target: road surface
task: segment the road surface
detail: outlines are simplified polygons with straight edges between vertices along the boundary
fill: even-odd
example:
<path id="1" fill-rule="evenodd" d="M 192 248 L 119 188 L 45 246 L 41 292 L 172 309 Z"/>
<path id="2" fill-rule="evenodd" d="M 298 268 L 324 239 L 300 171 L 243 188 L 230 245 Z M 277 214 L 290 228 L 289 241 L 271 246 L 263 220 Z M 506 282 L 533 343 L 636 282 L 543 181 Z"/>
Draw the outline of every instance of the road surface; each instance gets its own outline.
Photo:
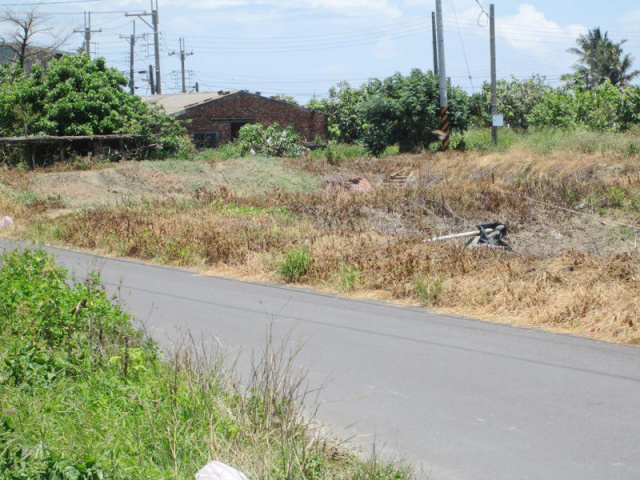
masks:
<path id="1" fill-rule="evenodd" d="M 383 303 L 347 300 L 315 292 L 203 276 L 192 272 L 86 255 L 52 248 L 58 259 L 80 277 L 97 268 L 111 292 L 118 288 L 128 309 L 147 324 L 150 333 L 162 342 L 176 338 L 176 327 L 198 335 L 217 336 L 228 346 L 241 347 L 245 355 L 264 341 L 266 328 L 271 322 L 276 336 L 288 335 L 306 344 L 297 364 L 309 369 L 309 378 L 313 385 L 326 385 L 321 395 L 320 419 L 349 431 L 358 431 L 360 442 L 383 444 L 386 452 L 410 459 L 431 480 L 640 480 L 640 349 L 572 337 L 433 314 L 420 309 L 401 308 Z M 2 240 L 0 246 L 16 245 Z"/>

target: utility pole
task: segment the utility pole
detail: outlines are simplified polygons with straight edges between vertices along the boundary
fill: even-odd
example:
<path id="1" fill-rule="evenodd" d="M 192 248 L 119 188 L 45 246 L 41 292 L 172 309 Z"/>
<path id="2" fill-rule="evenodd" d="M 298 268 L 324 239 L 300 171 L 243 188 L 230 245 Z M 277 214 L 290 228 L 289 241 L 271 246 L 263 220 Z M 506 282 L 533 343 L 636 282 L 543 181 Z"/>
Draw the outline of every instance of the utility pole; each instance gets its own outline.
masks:
<path id="1" fill-rule="evenodd" d="M 448 93 L 447 90 L 447 81 L 445 60 L 444 37 L 443 19 L 442 4 L 442 0 L 436 0 L 436 10 L 438 49 L 439 71 L 440 101 L 440 129 L 443 135 L 441 151 L 448 151 L 450 142 L 449 133 Z"/>
<path id="2" fill-rule="evenodd" d="M 438 65 L 438 49 L 436 25 L 436 16 L 435 12 L 432 12 L 432 42 L 433 54 L 434 74 L 437 75 L 439 70 Z"/>
<path id="3" fill-rule="evenodd" d="M 498 128 L 495 123 L 498 114 L 497 99 L 497 73 L 496 50 L 495 18 L 495 9 L 494 4 L 490 4 L 490 39 L 491 61 L 491 103 L 492 125 L 492 138 L 495 145 L 498 145 Z"/>
<path id="4" fill-rule="evenodd" d="M 154 89 L 157 94 L 162 94 L 161 79 L 160 52 L 159 18 L 158 9 L 158 0 L 151 0 L 151 13 L 146 12 L 138 14 L 132 14 L 126 13 L 125 16 L 135 16 L 139 18 L 152 28 L 154 33 L 154 42 L 155 64 L 156 83 Z M 144 18 L 146 16 L 151 16 L 152 22 L 150 25 Z"/>
<path id="5" fill-rule="evenodd" d="M 91 12 L 84 12 L 84 30 L 74 30 L 74 33 L 80 33 L 84 36 L 85 50 L 86 55 L 91 59 L 91 39 L 92 33 L 99 33 L 103 30 L 92 30 L 91 25 Z"/>
<path id="6" fill-rule="evenodd" d="M 129 41 L 130 45 L 130 73 L 129 84 L 130 92 L 133 96 L 135 93 L 135 69 L 134 71 L 135 63 L 135 45 L 138 37 L 136 35 L 136 29 L 135 20 L 131 23 L 133 23 L 133 32 L 131 36 L 120 36 L 121 39 L 125 39 Z"/>
<path id="7" fill-rule="evenodd" d="M 180 53 L 181 66 L 182 88 L 182 93 L 187 93 L 186 82 L 186 72 L 185 65 L 186 57 L 193 55 L 194 52 L 186 53 L 185 48 L 185 42 L 184 38 L 180 38 L 180 50 L 179 55 Z M 175 51 L 170 53 L 171 56 L 176 55 Z"/>
<path id="8" fill-rule="evenodd" d="M 150 91 L 151 95 L 155 95 L 156 93 L 154 79 L 154 70 L 152 65 L 149 65 L 149 70 L 148 79 L 150 87 Z"/>

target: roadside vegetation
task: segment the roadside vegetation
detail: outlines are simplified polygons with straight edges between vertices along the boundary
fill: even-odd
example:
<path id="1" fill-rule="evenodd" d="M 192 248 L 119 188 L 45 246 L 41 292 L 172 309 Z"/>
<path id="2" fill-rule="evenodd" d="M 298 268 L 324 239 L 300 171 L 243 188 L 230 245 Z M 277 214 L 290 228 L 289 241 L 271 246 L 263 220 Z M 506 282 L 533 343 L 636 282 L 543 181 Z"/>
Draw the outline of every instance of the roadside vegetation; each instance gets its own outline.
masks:
<path id="1" fill-rule="evenodd" d="M 640 343 L 637 239 L 640 210 L 640 156 L 627 153 L 633 134 L 566 133 L 562 135 L 531 132 L 509 146 L 477 152 L 441 154 L 398 155 L 377 159 L 362 157 L 329 162 L 323 158 L 210 160 L 131 163 L 101 171 L 3 174 L 5 190 L 0 207 L 18 220 L 12 234 L 34 241 L 65 245 L 166 264 L 190 267 L 255 280 L 278 281 L 311 286 L 351 295 L 417 304 L 447 312 L 579 334 L 618 342 Z M 475 229 L 475 225 L 498 220 L 508 225 L 512 252 L 466 248 L 459 242 L 425 243 L 423 239 Z M 365 193 L 347 191 L 341 182 L 353 177 L 367 178 L 373 188 Z M 582 142 L 604 145 L 607 137 L 612 147 L 579 153 Z M 403 184 L 387 183 L 391 175 L 403 178 Z M 552 143 L 551 151 L 539 146 Z"/>
<path id="2" fill-rule="evenodd" d="M 196 472 L 212 459 L 232 464 L 254 479 L 413 479 L 409 469 L 377 460 L 363 461 L 340 446 L 338 442 L 328 437 L 301 412 L 311 398 L 304 388 L 304 378 L 295 378 L 289 366 L 293 354 L 286 347 L 268 343 L 263 358 L 253 365 L 253 375 L 242 389 L 235 384 L 224 360 L 209 350 L 189 343 L 166 355 L 132 326 L 130 318 L 105 292 L 96 275 L 83 282 L 76 281 L 45 252 L 28 250 L 3 254 L 0 263 L 0 478 L 77 480 L 142 478 L 193 479 Z"/>

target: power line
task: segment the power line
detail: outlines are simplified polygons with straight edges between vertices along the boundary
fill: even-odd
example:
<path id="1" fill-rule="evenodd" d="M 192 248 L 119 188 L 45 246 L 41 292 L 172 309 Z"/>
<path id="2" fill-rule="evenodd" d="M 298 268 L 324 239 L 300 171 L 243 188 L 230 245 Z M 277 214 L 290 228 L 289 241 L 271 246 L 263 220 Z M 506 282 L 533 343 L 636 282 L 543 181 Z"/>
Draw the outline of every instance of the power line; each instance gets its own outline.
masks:
<path id="1" fill-rule="evenodd" d="M 458 32 L 460 41 L 462 48 L 465 62 L 469 76 L 470 85 L 473 93 L 475 93 L 475 87 L 474 89 L 473 78 L 469 66 L 465 45 L 462 36 L 460 28 L 458 23 L 458 19 L 455 7 L 454 0 L 451 0 L 451 3 L 455 18 Z"/>
<path id="2" fill-rule="evenodd" d="M 100 2 L 104 0 L 58 0 L 60 1 L 46 2 L 20 3 L 4 3 L 0 4 L 0 7 L 11 6 L 44 6 L 48 5 L 71 4 L 76 4 L 80 3 L 80 4 Z"/>

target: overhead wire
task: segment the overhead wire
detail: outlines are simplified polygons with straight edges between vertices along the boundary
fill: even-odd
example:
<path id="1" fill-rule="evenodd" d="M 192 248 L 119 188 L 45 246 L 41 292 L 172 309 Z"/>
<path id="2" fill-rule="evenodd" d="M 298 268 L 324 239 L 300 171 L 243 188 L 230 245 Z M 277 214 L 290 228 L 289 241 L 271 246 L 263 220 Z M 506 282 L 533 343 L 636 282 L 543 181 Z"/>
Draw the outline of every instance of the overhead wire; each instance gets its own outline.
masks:
<path id="1" fill-rule="evenodd" d="M 456 22 L 457 28 L 465 62 L 467 70 L 472 91 L 475 95 L 475 88 L 473 82 L 473 78 L 470 69 L 465 46 L 460 28 L 458 23 L 458 19 L 454 0 L 451 0 L 451 4 Z"/>
<path id="2" fill-rule="evenodd" d="M 487 27 L 490 19 L 490 15 L 486 12 L 483 6 L 480 2 L 479 0 L 475 0 L 481 10 L 481 12 L 478 17 L 477 21 L 477 25 L 481 27 Z M 486 18 L 487 22 L 483 26 L 481 23 L 481 19 L 483 16 L 483 14 Z"/>

